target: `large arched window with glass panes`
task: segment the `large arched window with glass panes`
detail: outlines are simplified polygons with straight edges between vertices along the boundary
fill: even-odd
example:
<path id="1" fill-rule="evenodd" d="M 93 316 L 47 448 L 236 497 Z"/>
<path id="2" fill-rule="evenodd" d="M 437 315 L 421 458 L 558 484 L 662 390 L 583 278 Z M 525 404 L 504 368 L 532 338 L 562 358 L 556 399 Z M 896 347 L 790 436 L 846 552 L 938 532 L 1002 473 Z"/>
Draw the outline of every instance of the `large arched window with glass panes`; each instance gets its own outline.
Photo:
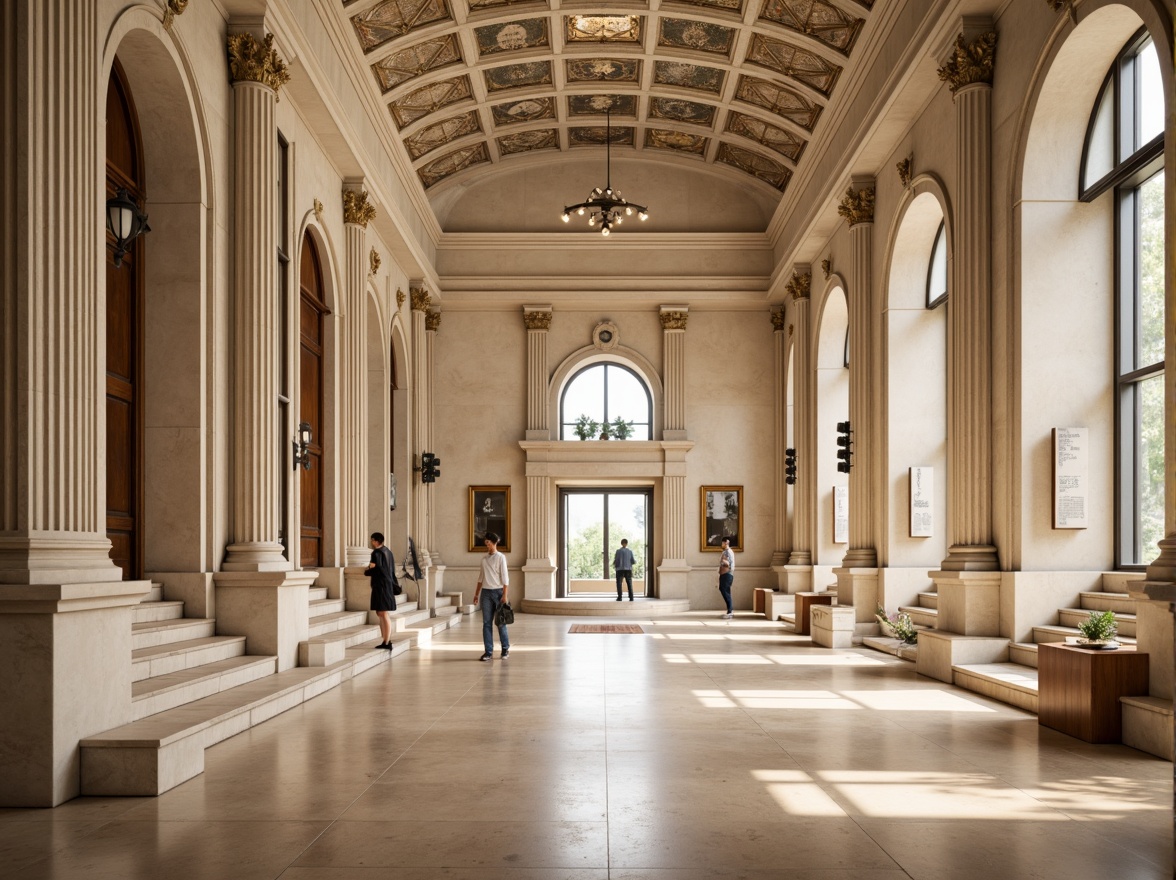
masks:
<path id="1" fill-rule="evenodd" d="M 1117 555 L 1120 566 L 1144 566 L 1158 555 L 1157 543 L 1164 535 L 1164 356 L 1165 352 L 1164 223 L 1164 133 L 1165 101 L 1156 46 L 1143 29 L 1128 42 L 1108 72 L 1089 121 L 1079 181 L 1079 196 L 1084 203 L 1110 198 L 1114 214 L 1115 279 L 1117 492 Z"/>
<path id="2" fill-rule="evenodd" d="M 646 384 L 635 371 L 623 365 L 609 362 L 593 364 L 580 370 L 568 381 L 560 401 L 560 438 L 564 440 L 597 439 L 606 434 L 608 439 L 652 440 L 652 399 Z M 618 430 L 620 424 L 627 427 Z"/>

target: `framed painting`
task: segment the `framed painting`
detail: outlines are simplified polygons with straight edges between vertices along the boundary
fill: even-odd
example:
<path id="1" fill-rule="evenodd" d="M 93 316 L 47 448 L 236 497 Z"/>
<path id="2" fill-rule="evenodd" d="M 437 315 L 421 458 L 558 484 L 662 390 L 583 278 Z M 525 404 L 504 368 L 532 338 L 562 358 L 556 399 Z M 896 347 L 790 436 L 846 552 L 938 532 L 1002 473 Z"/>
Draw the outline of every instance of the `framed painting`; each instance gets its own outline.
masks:
<path id="1" fill-rule="evenodd" d="M 510 498 L 510 486 L 469 486 L 469 552 L 487 552 L 483 542 L 486 533 L 493 532 L 500 537 L 498 548 L 501 552 L 510 552 L 510 532 L 511 515 Z"/>
<path id="2" fill-rule="evenodd" d="M 743 523 L 742 486 L 701 486 L 700 532 L 700 550 L 706 552 L 720 552 L 723 537 L 729 538 L 733 550 L 743 551 Z"/>

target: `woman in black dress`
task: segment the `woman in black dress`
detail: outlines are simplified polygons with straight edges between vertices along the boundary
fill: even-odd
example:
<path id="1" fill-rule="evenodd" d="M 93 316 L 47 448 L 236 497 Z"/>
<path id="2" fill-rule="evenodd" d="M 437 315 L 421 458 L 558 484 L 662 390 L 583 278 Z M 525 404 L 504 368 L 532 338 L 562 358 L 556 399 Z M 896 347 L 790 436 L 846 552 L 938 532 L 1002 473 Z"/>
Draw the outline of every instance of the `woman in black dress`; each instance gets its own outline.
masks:
<path id="1" fill-rule="evenodd" d="M 371 578 L 371 610 L 378 614 L 382 642 L 376 647 L 390 650 L 392 646 L 390 639 L 392 628 L 390 612 L 397 610 L 395 595 L 398 585 L 394 572 L 394 555 L 384 544 L 384 536 L 377 531 L 371 535 L 372 556 L 365 575 Z"/>

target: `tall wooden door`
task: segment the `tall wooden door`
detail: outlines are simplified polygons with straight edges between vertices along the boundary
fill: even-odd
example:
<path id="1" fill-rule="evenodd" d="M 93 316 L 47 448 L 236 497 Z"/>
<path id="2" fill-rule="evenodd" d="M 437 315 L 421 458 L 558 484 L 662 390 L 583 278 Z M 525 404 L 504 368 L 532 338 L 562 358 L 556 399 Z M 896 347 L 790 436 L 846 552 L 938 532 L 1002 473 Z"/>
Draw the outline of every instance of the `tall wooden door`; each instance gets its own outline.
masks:
<path id="1" fill-rule="evenodd" d="M 128 580 L 142 574 L 139 520 L 142 493 L 141 438 L 142 363 L 140 334 L 145 243 L 141 235 L 118 266 L 114 267 L 114 238 L 107 233 L 106 350 L 106 532 L 112 544 L 111 556 Z M 113 197 L 121 185 L 142 206 L 145 197 L 141 140 L 134 105 L 123 71 L 116 59 L 109 82 L 107 100 L 107 198 Z"/>
<path id="2" fill-rule="evenodd" d="M 302 244 L 300 262 L 300 378 L 299 421 L 309 423 L 313 440 L 309 447 L 310 469 L 300 470 L 300 554 L 302 567 L 317 567 L 323 562 L 323 472 L 324 426 L 323 413 L 325 318 L 329 311 L 324 301 L 321 265 L 313 239 L 307 233 Z"/>

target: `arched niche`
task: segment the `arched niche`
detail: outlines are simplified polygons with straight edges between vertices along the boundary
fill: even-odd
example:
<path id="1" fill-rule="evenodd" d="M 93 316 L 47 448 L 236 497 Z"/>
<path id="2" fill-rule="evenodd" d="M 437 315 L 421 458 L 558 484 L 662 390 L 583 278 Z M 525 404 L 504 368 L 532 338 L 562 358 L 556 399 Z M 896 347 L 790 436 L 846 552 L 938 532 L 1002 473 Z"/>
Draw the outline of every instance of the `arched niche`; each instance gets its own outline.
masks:
<path id="1" fill-rule="evenodd" d="M 560 408 L 564 390 L 571 379 L 586 367 L 601 363 L 617 364 L 632 370 L 645 385 L 652 399 L 652 414 L 651 439 L 660 440 L 663 422 L 664 397 L 659 373 L 651 362 L 637 351 L 624 346 L 617 346 L 613 351 L 602 351 L 594 346 L 588 345 L 570 354 L 555 370 L 548 388 L 548 408 L 551 439 L 558 440 L 560 436 Z"/>
<path id="2" fill-rule="evenodd" d="M 388 381 L 383 387 L 389 410 L 389 433 L 383 446 L 384 466 L 391 474 L 395 474 L 396 492 L 396 504 L 388 513 L 388 527 L 386 533 L 391 548 L 399 561 L 405 555 L 410 529 L 410 511 L 414 484 L 412 467 L 410 434 L 411 378 L 405 328 L 398 312 L 389 326 L 389 370 Z M 406 591 L 413 591 L 413 584 L 405 584 Z"/>
<path id="3" fill-rule="evenodd" d="M 370 283 L 365 297 L 366 319 L 365 362 L 367 406 L 367 477 L 368 487 L 365 507 L 368 533 L 378 531 L 388 536 L 390 507 L 389 491 L 391 460 L 388 440 L 391 409 L 390 374 L 392 363 L 388 326 L 384 321 L 379 306 L 379 294 Z"/>
<path id="4" fill-rule="evenodd" d="M 849 418 L 849 371 L 845 366 L 845 350 L 848 327 L 848 313 L 844 282 L 836 274 L 830 278 L 820 304 L 816 335 L 814 390 L 816 405 L 816 447 L 815 451 L 816 525 L 814 564 L 829 566 L 840 564 L 847 545 L 834 543 L 833 487 L 848 486 L 848 476 L 836 470 L 836 424 Z"/>

